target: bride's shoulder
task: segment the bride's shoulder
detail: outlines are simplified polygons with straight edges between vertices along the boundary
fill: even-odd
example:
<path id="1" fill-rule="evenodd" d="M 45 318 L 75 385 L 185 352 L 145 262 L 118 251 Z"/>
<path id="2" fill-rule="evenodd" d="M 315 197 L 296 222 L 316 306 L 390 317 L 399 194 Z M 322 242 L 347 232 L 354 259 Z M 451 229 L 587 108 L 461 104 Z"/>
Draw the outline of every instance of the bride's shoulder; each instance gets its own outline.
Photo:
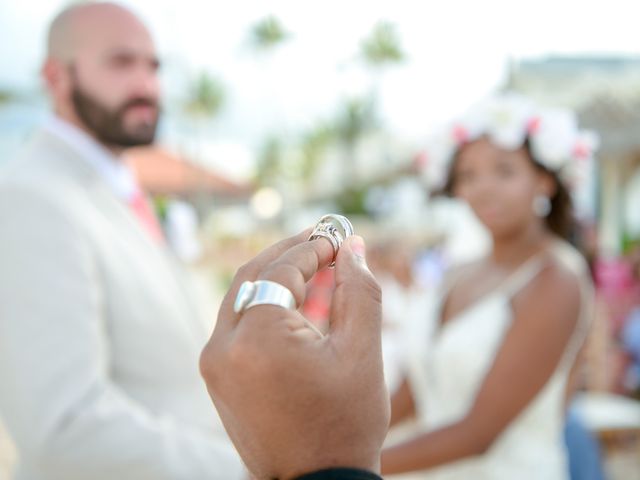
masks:
<path id="1" fill-rule="evenodd" d="M 581 293 L 578 296 L 582 301 L 587 300 L 593 296 L 593 283 L 590 269 L 586 259 L 581 252 L 569 243 L 565 241 L 558 241 L 549 249 L 549 255 L 551 260 L 540 276 L 539 282 L 543 283 L 547 282 L 550 287 L 555 287 L 568 290 L 576 290 Z"/>
<path id="2" fill-rule="evenodd" d="M 443 284 L 446 286 L 472 279 L 476 275 L 480 273 L 484 264 L 486 263 L 484 258 L 480 258 L 475 260 L 452 265 L 445 272 L 443 278 Z"/>
<path id="3" fill-rule="evenodd" d="M 553 246 L 549 251 L 549 261 L 542 263 L 540 268 L 527 285 L 516 297 L 516 304 L 524 305 L 528 308 L 535 304 L 566 305 L 570 308 L 581 305 L 583 288 L 585 283 L 590 281 L 586 262 L 579 252 L 568 243 L 562 242 Z"/>
<path id="4" fill-rule="evenodd" d="M 582 253 L 569 243 L 560 239 L 559 241 L 555 242 L 550 251 L 557 267 L 577 277 L 581 278 L 588 277 L 590 274 L 588 263 Z"/>
<path id="5" fill-rule="evenodd" d="M 469 275 L 477 272 L 487 263 L 486 258 L 482 257 L 473 260 L 455 264 L 451 265 L 447 270 L 446 275 Z"/>

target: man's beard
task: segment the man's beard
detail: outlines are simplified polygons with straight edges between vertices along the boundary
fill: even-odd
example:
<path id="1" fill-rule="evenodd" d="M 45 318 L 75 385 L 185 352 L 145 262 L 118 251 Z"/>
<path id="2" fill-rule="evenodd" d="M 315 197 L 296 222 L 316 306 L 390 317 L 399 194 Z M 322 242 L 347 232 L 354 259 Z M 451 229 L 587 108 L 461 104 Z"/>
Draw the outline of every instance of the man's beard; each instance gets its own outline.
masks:
<path id="1" fill-rule="evenodd" d="M 158 109 L 157 101 L 147 97 L 137 97 L 129 100 L 114 110 L 109 109 L 93 96 L 82 90 L 76 79 L 72 92 L 72 101 L 77 114 L 87 129 L 95 135 L 100 142 L 106 145 L 126 148 L 151 144 L 154 140 L 158 121 L 158 116 L 150 123 L 142 122 L 133 127 L 127 128 L 124 121 L 125 114 L 129 108 L 137 106 L 147 106 Z"/>

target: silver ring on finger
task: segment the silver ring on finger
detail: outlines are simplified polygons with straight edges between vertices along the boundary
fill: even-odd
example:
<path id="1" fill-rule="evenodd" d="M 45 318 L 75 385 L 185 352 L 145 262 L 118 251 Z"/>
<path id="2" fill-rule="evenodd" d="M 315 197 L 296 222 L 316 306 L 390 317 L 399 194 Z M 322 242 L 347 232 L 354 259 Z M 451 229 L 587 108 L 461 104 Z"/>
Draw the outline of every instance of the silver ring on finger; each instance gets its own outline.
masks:
<path id="1" fill-rule="evenodd" d="M 253 307 L 261 305 L 270 305 L 279 306 L 286 309 L 294 310 L 296 306 L 296 301 L 291 291 L 286 287 L 276 282 L 265 280 L 258 280 L 256 281 L 247 281 L 243 282 L 238 291 L 234 304 L 234 313 L 241 313 Z"/>
<path id="2" fill-rule="evenodd" d="M 345 216 L 334 214 L 327 214 L 322 217 L 315 226 L 309 238 L 310 241 L 320 238 L 326 238 L 332 245 L 334 252 L 332 260 L 329 266 L 331 268 L 335 266 L 335 261 L 337 257 L 339 249 L 346 238 L 354 234 L 354 230 L 352 224 Z"/>

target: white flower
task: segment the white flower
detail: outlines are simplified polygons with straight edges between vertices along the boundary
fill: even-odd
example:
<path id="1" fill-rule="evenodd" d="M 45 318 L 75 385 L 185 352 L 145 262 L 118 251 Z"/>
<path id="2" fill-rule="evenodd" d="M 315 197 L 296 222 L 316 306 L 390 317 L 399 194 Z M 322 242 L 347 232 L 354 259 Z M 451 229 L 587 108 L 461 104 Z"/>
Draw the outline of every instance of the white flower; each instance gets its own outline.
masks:
<path id="1" fill-rule="evenodd" d="M 466 142 L 475 140 L 486 133 L 487 118 L 487 109 L 484 102 L 474 106 L 459 119 L 451 128 L 451 132 L 455 140 L 459 143 L 462 139 L 459 133 L 460 131 L 464 131 L 465 135 L 464 141 Z"/>
<path id="2" fill-rule="evenodd" d="M 527 135 L 527 129 L 528 123 L 533 114 L 534 110 L 532 103 L 527 99 L 521 96 L 514 94 L 506 94 L 492 99 L 487 106 L 487 121 L 486 132 L 495 144 L 505 149 L 512 150 L 519 148 L 522 146 Z"/>
<path id="3" fill-rule="evenodd" d="M 540 112 L 537 130 L 530 135 L 532 151 L 535 158 L 545 166 L 552 170 L 556 170 L 562 167 L 571 157 L 578 133 L 577 121 L 575 116 L 572 111 L 561 109 L 552 109 Z"/>
<path id="4" fill-rule="evenodd" d="M 535 159 L 547 168 L 562 174 L 573 180 L 582 180 L 599 142 L 598 136 L 592 132 L 578 130 L 576 115 L 572 111 L 564 109 L 538 109 L 528 98 L 512 93 L 506 93 L 491 98 L 475 105 L 459 120 L 432 138 L 427 151 L 427 160 L 423 173 L 429 184 L 435 187 L 444 186 L 450 163 L 456 151 L 464 144 L 486 135 L 495 145 L 507 150 L 514 150 L 522 147 L 525 139 L 529 138 L 532 153 Z"/>

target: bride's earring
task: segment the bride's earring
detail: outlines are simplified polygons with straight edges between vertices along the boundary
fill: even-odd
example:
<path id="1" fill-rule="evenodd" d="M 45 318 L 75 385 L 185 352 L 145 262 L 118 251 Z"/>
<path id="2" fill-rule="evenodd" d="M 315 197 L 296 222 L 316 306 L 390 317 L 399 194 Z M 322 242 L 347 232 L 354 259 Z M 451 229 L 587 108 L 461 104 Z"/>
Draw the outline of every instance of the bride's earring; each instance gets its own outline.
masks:
<path id="1" fill-rule="evenodd" d="M 536 216 L 541 217 L 546 217 L 550 214 L 551 210 L 551 203 L 550 199 L 546 196 L 542 195 L 536 195 L 533 200 L 532 208 Z"/>

